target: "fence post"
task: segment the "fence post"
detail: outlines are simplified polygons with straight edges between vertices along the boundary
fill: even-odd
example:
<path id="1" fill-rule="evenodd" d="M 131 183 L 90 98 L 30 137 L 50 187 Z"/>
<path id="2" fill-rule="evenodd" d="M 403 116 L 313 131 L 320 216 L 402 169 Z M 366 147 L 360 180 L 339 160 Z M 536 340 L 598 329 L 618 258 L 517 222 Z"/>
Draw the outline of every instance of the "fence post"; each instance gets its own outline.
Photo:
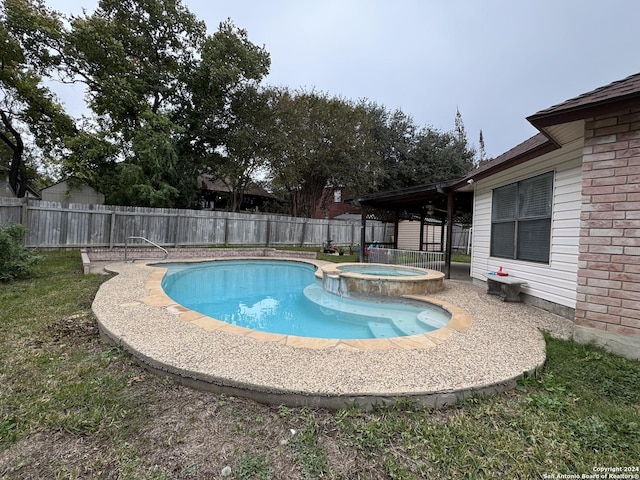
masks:
<path id="1" fill-rule="evenodd" d="M 179 209 L 176 218 L 176 224 L 174 232 L 174 241 L 173 243 L 175 248 L 177 248 L 179 244 L 178 240 L 179 238 L 180 226 L 181 220 L 181 212 Z"/>
<path id="2" fill-rule="evenodd" d="M 268 218 L 267 218 L 266 223 L 266 247 L 269 247 L 270 245 L 271 224 L 271 220 Z"/>
<path id="3" fill-rule="evenodd" d="M 59 245 L 66 245 L 67 241 L 67 236 L 69 219 L 69 215 L 68 204 L 67 208 L 63 210 L 60 214 L 60 228 L 58 241 Z M 64 203 L 63 206 L 64 209 Z"/>
<path id="4" fill-rule="evenodd" d="M 20 224 L 27 230 L 27 234 L 25 237 L 24 242 L 25 246 L 29 246 L 28 243 L 29 237 L 33 234 L 28 224 L 28 198 L 24 196 L 21 200 L 22 204 L 20 214 Z"/>
<path id="5" fill-rule="evenodd" d="M 112 209 L 110 222 L 109 243 L 109 247 L 111 250 L 114 246 L 115 227 L 116 219 L 116 211 Z"/>
<path id="6" fill-rule="evenodd" d="M 22 203 L 20 217 L 20 224 L 26 228 L 28 228 L 28 197 L 24 197 L 21 199 Z"/>
<path id="7" fill-rule="evenodd" d="M 306 234 L 308 220 L 304 220 L 302 224 L 302 230 L 301 234 L 300 247 L 303 247 L 304 245 L 305 238 Z"/>

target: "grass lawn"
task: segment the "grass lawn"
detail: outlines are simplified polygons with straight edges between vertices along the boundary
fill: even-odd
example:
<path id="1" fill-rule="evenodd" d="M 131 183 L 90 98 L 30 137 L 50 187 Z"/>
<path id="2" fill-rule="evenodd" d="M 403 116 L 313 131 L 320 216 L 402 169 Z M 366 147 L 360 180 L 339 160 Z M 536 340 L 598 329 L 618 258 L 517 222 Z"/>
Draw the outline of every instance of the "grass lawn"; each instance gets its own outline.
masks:
<path id="1" fill-rule="evenodd" d="M 452 262 L 471 263 L 471 255 L 464 254 L 458 253 L 452 253 L 452 259 L 451 257 Z"/>
<path id="2" fill-rule="evenodd" d="M 353 407 L 334 412 L 319 409 L 266 406 L 243 399 L 191 390 L 145 372 L 119 349 L 101 342 L 91 310 L 92 298 L 106 276 L 82 274 L 79 252 L 46 252 L 34 278 L 0 285 L 0 479 L 84 478 L 155 479 L 222 478 L 222 470 L 229 466 L 231 479 L 359 479 L 533 478 L 561 474 L 593 474 L 595 467 L 640 467 L 640 364 L 593 348 L 547 337 L 548 362 L 539 375 L 522 380 L 517 389 L 494 397 L 473 398 L 461 405 L 441 410 L 426 409 L 407 402 L 365 413 Z"/>

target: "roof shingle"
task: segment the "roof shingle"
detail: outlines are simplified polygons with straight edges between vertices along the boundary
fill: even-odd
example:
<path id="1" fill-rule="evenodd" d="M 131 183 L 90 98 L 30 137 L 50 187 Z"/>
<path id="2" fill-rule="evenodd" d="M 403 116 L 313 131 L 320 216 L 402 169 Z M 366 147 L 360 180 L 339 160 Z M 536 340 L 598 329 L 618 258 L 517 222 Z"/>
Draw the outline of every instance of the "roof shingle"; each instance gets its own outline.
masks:
<path id="1" fill-rule="evenodd" d="M 540 129 L 547 126 L 590 117 L 594 115 L 594 111 L 607 106 L 618 108 L 627 104 L 632 107 L 640 103 L 640 72 L 625 78 L 601 87 L 535 113 L 527 118 L 534 126 Z"/>

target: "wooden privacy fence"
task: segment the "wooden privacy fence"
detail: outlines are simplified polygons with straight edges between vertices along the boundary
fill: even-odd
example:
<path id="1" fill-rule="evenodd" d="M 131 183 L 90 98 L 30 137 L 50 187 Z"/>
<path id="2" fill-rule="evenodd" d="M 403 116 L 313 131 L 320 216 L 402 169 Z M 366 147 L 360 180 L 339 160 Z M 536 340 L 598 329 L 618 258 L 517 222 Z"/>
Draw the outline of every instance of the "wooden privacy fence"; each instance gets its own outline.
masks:
<path id="1" fill-rule="evenodd" d="M 109 247 L 124 246 L 127 238 L 133 236 L 145 237 L 160 245 L 175 247 L 213 245 L 300 246 L 320 245 L 330 238 L 334 245 L 355 245 L 361 242 L 361 222 L 290 217 L 280 215 L 236 213 L 212 211 L 99 205 L 74 204 L 0 197 L 0 224 L 14 222 L 23 224 L 28 231 L 25 244 L 29 247 Z M 377 222 L 367 222 L 366 232 L 366 242 L 385 242 L 393 232 L 393 226 Z"/>

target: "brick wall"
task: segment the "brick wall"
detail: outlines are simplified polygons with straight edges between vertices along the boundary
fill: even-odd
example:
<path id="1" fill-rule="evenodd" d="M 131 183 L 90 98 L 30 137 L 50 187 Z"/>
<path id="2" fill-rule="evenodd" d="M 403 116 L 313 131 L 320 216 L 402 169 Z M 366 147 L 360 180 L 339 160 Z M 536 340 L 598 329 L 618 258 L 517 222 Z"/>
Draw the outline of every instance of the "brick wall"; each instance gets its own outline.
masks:
<path id="1" fill-rule="evenodd" d="M 576 317 L 575 326 L 587 327 L 613 334 L 640 336 L 640 108 L 613 115 L 593 118 L 586 121 L 582 176 L 582 204 Z"/>

